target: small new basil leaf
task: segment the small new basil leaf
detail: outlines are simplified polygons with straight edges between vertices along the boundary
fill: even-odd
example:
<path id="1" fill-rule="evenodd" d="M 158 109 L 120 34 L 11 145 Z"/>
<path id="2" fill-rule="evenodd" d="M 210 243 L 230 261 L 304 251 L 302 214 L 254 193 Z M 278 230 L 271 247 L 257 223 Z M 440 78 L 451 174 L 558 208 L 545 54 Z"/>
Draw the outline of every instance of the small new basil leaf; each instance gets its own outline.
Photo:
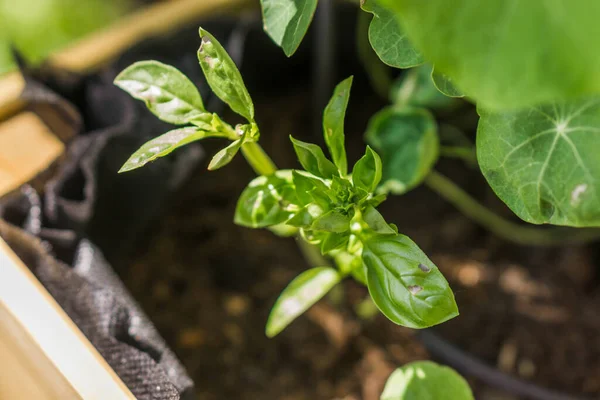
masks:
<path id="1" fill-rule="evenodd" d="M 373 14 L 373 18 L 369 28 L 369 40 L 373 48 L 381 60 L 386 64 L 396 68 L 410 68 L 424 63 L 424 59 L 418 50 L 414 47 L 396 18 L 393 12 L 383 7 L 376 0 L 364 0 L 360 2 L 362 10 Z"/>
<path id="2" fill-rule="evenodd" d="M 328 190 L 328 188 L 324 182 L 318 178 L 312 176 L 308 176 L 306 172 L 294 170 L 292 173 L 293 181 L 296 188 L 297 196 L 299 201 L 301 205 L 306 205 L 314 201 L 314 197 L 312 193 L 316 191 L 322 193 L 326 193 Z"/>
<path id="3" fill-rule="evenodd" d="M 387 199 L 387 195 L 385 194 L 381 194 L 374 196 L 368 200 L 367 201 L 366 203 L 374 207 L 377 207 Z"/>
<path id="4" fill-rule="evenodd" d="M 409 70 L 399 76 L 394 82 L 390 91 L 390 100 L 396 107 L 409 106 L 420 107 L 432 109 L 445 109 L 457 104 L 457 100 L 449 97 L 441 93 L 439 89 L 435 86 L 431 76 L 432 70 L 432 65 L 426 64 Z"/>
<path id="5" fill-rule="evenodd" d="M 312 223 L 311 229 L 318 231 L 323 231 L 330 232 L 341 233 L 345 232 L 349 230 L 350 218 L 346 215 L 340 213 L 334 210 L 331 210 L 318 218 Z"/>
<path id="6" fill-rule="evenodd" d="M 468 384 L 464 378 L 452 369 L 448 367 L 440 365 L 430 361 L 417 361 L 405 365 L 401 368 L 396 369 L 390 376 L 387 381 L 382 394 L 379 400 L 414 400 L 418 399 L 445 400 L 474 400 L 473 394 Z"/>
<path id="7" fill-rule="evenodd" d="M 191 142 L 209 137 L 216 137 L 221 136 L 219 133 L 207 132 L 199 130 L 195 127 L 188 127 L 170 131 L 147 142 L 136 151 L 124 164 L 119 171 L 119 173 L 130 171 L 139 168 L 156 159 L 167 155 L 176 149 Z"/>
<path id="8" fill-rule="evenodd" d="M 306 33 L 311 22 L 317 6 L 317 0 L 261 0 L 261 4 L 264 26 L 265 30 L 275 43 L 283 49 L 285 54 L 289 57 L 296 51 Z"/>
<path id="9" fill-rule="evenodd" d="M 244 117 L 250 122 L 254 122 L 254 106 L 250 96 L 246 88 L 238 68 L 218 41 L 208 32 L 200 27 L 199 32 L 202 42 L 197 54 L 199 62 L 208 83 L 215 94 L 235 112 Z"/>
<path id="10" fill-rule="evenodd" d="M 401 109 L 386 108 L 374 115 L 369 122 L 365 136 L 366 141 L 378 151 L 383 161 L 383 180 L 381 190 L 398 194 L 402 194 L 420 184 L 430 171 L 438 159 L 439 151 L 439 141 L 435 119 L 427 110 L 406 107 Z"/>
<path id="11" fill-rule="evenodd" d="M 300 228 L 310 227 L 315 219 L 311 214 L 308 206 L 298 211 L 293 217 L 286 221 L 286 224 L 289 225 Z"/>
<path id="12" fill-rule="evenodd" d="M 442 323 L 458 315 L 458 309 L 452 292 L 446 280 L 438 269 L 412 240 L 403 235 L 374 235 L 363 241 L 364 246 L 362 256 L 367 269 L 367 280 L 369 292 L 375 303 L 382 313 L 394 323 L 411 328 L 421 329 Z"/>
<path id="13" fill-rule="evenodd" d="M 338 175 L 338 171 L 334 164 L 326 158 L 322 150 L 319 146 L 297 140 L 290 136 L 292 142 L 296 153 L 299 160 L 304 169 L 314 175 L 327 179 L 331 179 L 334 175 Z"/>
<path id="14" fill-rule="evenodd" d="M 365 209 L 363 213 L 363 219 L 372 230 L 377 233 L 382 234 L 394 234 L 398 233 L 386 222 L 384 218 L 374 207 L 369 205 Z"/>
<path id="15" fill-rule="evenodd" d="M 213 171 L 223 167 L 231 162 L 240 149 L 243 143 L 243 139 L 239 139 L 234 141 L 229 145 L 214 155 L 209 164 L 208 170 Z"/>
<path id="16" fill-rule="evenodd" d="M 372 150 L 370 146 L 367 146 L 365 154 L 362 158 L 358 160 L 354 166 L 352 173 L 352 177 L 353 185 L 358 189 L 362 189 L 369 193 L 373 193 L 381 180 L 382 176 L 382 164 L 381 159 L 377 153 Z"/>
<path id="17" fill-rule="evenodd" d="M 266 326 L 266 335 L 271 338 L 277 335 L 284 329 L 294 320 L 319 300 L 341 280 L 341 276 L 335 269 L 327 267 L 316 267 L 308 270 L 302 273 L 293 280 L 283 291 L 273 307 L 269 316 Z"/>
<path id="18" fill-rule="evenodd" d="M 438 73 L 434 68 L 431 73 L 431 79 L 437 89 L 443 94 L 449 97 L 458 98 L 464 97 L 464 95 L 455 85 L 450 77 L 442 73 Z"/>
<path id="19" fill-rule="evenodd" d="M 337 250 L 343 249 L 347 246 L 349 237 L 349 233 L 336 233 L 332 232 L 332 233 L 327 234 L 321 243 L 321 253 L 324 255 L 332 251 Z"/>
<path id="20" fill-rule="evenodd" d="M 287 178 L 288 176 L 278 171 L 274 175 L 268 176 L 260 176 L 251 181 L 241 195 L 238 201 L 235 213 L 234 222 L 241 226 L 252 228 L 261 228 L 282 223 L 289 219 L 292 214 L 285 207 L 296 202 L 293 184 Z"/>
<path id="21" fill-rule="evenodd" d="M 127 92 L 134 98 L 144 101 L 149 110 L 159 118 L 166 122 L 179 125 L 188 123 L 194 119 L 210 114 L 206 113 L 200 94 L 194 84 L 182 73 L 174 67 L 155 61 L 141 61 L 133 64 L 121 72 L 114 80 L 115 85 Z"/>
<path id="22" fill-rule="evenodd" d="M 538 224 L 546 223 L 578 227 L 600 226 L 600 140 L 600 96 L 558 103 L 510 112 L 492 112 L 479 108 L 480 117 L 476 140 L 478 162 L 486 179 L 499 198 L 507 204 L 514 213 L 527 222 Z"/>
<path id="23" fill-rule="evenodd" d="M 349 99 L 351 87 L 353 81 L 353 77 L 349 77 L 336 86 L 334 93 L 324 111 L 323 124 L 324 137 L 333 161 L 343 176 L 347 174 L 347 161 L 344 136 L 344 120 Z"/>

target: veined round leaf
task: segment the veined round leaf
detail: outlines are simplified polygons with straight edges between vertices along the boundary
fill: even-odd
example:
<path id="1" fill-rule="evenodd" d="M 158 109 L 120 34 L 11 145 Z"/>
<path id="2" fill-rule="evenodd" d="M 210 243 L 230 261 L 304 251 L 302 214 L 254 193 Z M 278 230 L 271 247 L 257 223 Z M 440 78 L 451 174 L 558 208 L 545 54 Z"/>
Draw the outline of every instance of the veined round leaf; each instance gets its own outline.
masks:
<path id="1" fill-rule="evenodd" d="M 421 54 L 413 45 L 405 33 L 399 20 L 395 17 L 394 13 L 378 4 L 379 0 L 363 0 L 361 3 L 362 10 L 373 14 L 373 18 L 369 27 L 369 40 L 373 48 L 381 60 L 386 64 L 396 68 L 410 68 L 422 64 L 424 60 Z"/>
<path id="2" fill-rule="evenodd" d="M 380 0 L 382 4 L 395 12 L 410 38 L 426 59 L 454 80 L 456 85 L 479 104 L 493 110 L 513 109 L 600 92 L 600 52 L 590 50 L 596 48 L 596 41 L 600 34 L 598 19 L 600 12 L 600 2 L 591 0 L 558 0 L 550 1 L 492 0 L 459 0 L 450 2 L 446 0 Z"/>
<path id="3" fill-rule="evenodd" d="M 121 168 L 119 173 L 133 170 L 139 168 L 156 159 L 167 155 L 178 148 L 194 141 L 209 137 L 222 135 L 218 133 L 202 131 L 195 127 L 188 127 L 170 131 L 147 142 L 131 156 Z"/>
<path id="4" fill-rule="evenodd" d="M 273 338 L 289 325 L 294 320 L 319 300 L 332 288 L 341 280 L 341 276 L 335 269 L 326 267 L 317 267 L 304 272 L 294 279 L 283 291 L 273 307 L 270 314 L 266 327 L 266 335 Z"/>
<path id="5" fill-rule="evenodd" d="M 430 361 L 417 361 L 406 365 L 395 370 L 388 379 L 380 399 L 383 400 L 474 400 L 474 397 L 468 384 L 464 378 L 452 369 L 448 367 L 440 365 Z"/>
<path id="6" fill-rule="evenodd" d="M 317 0 L 261 0 L 261 5 L 264 25 L 264 29 L 274 42 L 282 48 L 285 54 L 289 57 L 293 55 L 299 46 L 309 27 L 315 12 L 317 5 Z"/>
<path id="7" fill-rule="evenodd" d="M 425 64 L 411 69 L 400 75 L 394 82 L 391 89 L 390 98 L 391 102 L 400 106 L 407 105 L 435 109 L 442 109 L 451 106 L 457 101 L 441 93 L 434 84 L 431 76 L 432 70 L 431 64 Z"/>
<path id="8" fill-rule="evenodd" d="M 132 97 L 144 101 L 149 110 L 163 121 L 174 124 L 185 124 L 206 114 L 200 94 L 194 84 L 182 73 L 174 67 L 155 61 L 141 61 L 133 64 L 121 72 L 114 80 L 115 85 L 129 93 Z"/>
<path id="9" fill-rule="evenodd" d="M 437 125 L 432 115 L 426 109 L 408 108 L 397 109 L 391 108 L 386 108 L 373 116 L 370 121 L 365 136 L 366 141 L 377 150 L 382 159 L 383 165 L 382 189 L 397 194 L 402 194 L 421 183 L 437 161 L 439 150 L 439 139 L 437 133 Z"/>
<path id="10" fill-rule="evenodd" d="M 528 222 L 539 224 L 547 223 L 579 227 L 588 226 L 600 226 L 600 112 L 600 96 L 571 102 L 553 104 L 514 112 L 496 113 L 479 109 L 480 119 L 477 135 L 477 152 L 479 165 L 489 184 L 496 193 L 519 217 Z"/>
<path id="11" fill-rule="evenodd" d="M 370 295 L 380 311 L 394 323 L 411 328 L 421 329 L 442 323 L 458 315 L 458 309 L 452 292 L 446 280 L 437 267 L 427 257 L 415 243 L 407 237 L 399 234 L 394 236 L 390 235 L 374 235 L 365 241 L 362 256 L 367 269 L 367 282 Z"/>
<path id="12" fill-rule="evenodd" d="M 235 213 L 234 222 L 239 225 L 251 228 L 262 228 L 282 223 L 289 219 L 294 214 L 284 208 L 288 205 L 296 203 L 296 199 L 295 190 L 290 178 L 288 171 L 277 171 L 274 175 L 266 176 L 261 176 L 252 180 L 243 192 L 238 201 Z"/>

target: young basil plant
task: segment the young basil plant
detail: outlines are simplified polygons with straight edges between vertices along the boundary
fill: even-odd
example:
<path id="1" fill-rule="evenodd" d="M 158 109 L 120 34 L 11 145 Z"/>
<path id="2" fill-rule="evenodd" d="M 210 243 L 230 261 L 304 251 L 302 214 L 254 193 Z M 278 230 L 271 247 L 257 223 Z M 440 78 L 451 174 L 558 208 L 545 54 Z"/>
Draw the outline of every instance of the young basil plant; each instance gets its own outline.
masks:
<path id="1" fill-rule="evenodd" d="M 291 137 L 291 141 L 302 168 L 293 170 L 276 170 L 262 149 L 256 147 L 260 134 L 254 119 L 254 106 L 237 68 L 218 41 L 206 31 L 200 29 L 201 44 L 198 54 L 200 65 L 213 92 L 236 112 L 247 119 L 248 123 L 233 128 L 218 116 L 205 110 L 199 93 L 190 81 L 175 68 L 153 61 L 136 63 L 126 69 L 116 78 L 115 83 L 134 97 L 144 101 L 150 110 L 162 120 L 186 126 L 169 132 L 146 143 L 126 162 L 121 171 L 135 169 L 188 143 L 210 137 L 217 137 L 229 140 L 230 144 L 217 153 L 210 162 L 209 169 L 216 169 L 228 164 L 241 148 L 249 162 L 261 175 L 250 182 L 239 198 L 234 217 L 235 224 L 250 228 L 270 228 L 277 231 L 298 231 L 302 239 L 318 247 L 321 253 L 332 257 L 337 267 L 317 265 L 301 274 L 284 290 L 272 309 L 266 328 L 267 336 L 276 335 L 348 275 L 366 285 L 377 307 L 393 322 L 412 328 L 426 328 L 454 317 L 458 312 L 452 291 L 439 270 L 411 240 L 403 235 L 376 210 L 386 197 L 376 192 L 385 171 L 380 155 L 369 146 L 349 174 L 345 144 L 344 121 L 352 84 L 352 76 L 337 86 L 324 112 L 323 121 L 324 138 L 332 160 L 328 158 L 320 147 Z"/>

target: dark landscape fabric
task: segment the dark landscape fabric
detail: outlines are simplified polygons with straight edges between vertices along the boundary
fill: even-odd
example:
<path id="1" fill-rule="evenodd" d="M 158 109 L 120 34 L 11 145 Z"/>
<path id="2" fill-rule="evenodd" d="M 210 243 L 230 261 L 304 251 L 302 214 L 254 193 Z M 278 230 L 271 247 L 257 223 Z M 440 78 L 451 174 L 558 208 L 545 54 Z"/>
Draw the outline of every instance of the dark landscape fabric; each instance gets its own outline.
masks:
<path id="1" fill-rule="evenodd" d="M 23 95 L 29 106 L 61 139 L 76 135 L 68 143 L 68 151 L 49 181 L 39 187 L 25 186 L 0 200 L 0 234 L 21 258 L 107 361 L 138 399 L 194 399 L 193 383 L 178 360 L 124 286 L 111 266 L 126 268 L 122 261 L 132 251 L 138 237 L 160 213 L 169 197 L 197 168 L 203 154 L 199 145 L 188 146 L 139 170 L 124 174 L 117 174 L 118 169 L 129 156 L 147 140 L 174 128 L 161 122 L 140 103 L 115 87 L 111 82 L 118 72 L 134 61 L 153 58 L 177 66 L 199 86 L 208 108 L 219 108 L 220 103 L 211 97 L 196 60 L 195 51 L 180 51 L 182 47 L 198 42 L 197 26 L 174 37 L 167 37 L 141 44 L 126 54 L 111 67 L 94 76 L 80 77 L 46 67 L 33 71 L 25 71 L 27 87 Z M 219 39 L 228 44 L 233 54 L 241 57 L 244 33 L 231 22 L 220 21 L 207 24 Z"/>

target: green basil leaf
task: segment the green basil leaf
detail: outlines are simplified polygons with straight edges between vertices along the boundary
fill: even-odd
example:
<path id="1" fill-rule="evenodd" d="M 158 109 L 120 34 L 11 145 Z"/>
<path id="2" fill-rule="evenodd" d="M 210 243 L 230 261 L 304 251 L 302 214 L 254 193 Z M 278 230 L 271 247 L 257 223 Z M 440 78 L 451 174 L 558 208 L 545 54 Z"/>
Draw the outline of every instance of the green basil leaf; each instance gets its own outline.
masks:
<path id="1" fill-rule="evenodd" d="M 363 213 L 363 219 L 372 230 L 377 233 L 382 234 L 397 234 L 397 231 L 392 228 L 385 220 L 383 216 L 372 206 L 368 205 L 365 209 Z"/>
<path id="2" fill-rule="evenodd" d="M 381 60 L 386 64 L 396 68 L 410 68 L 424 63 L 424 59 L 420 53 L 413 45 L 405 33 L 403 28 L 393 12 L 379 4 L 379 1 L 371 0 L 364 0 L 360 2 L 362 10 L 373 14 L 373 18 L 369 28 L 369 40 L 373 48 Z"/>
<path id="3" fill-rule="evenodd" d="M 431 73 L 431 79 L 436 88 L 443 94 L 448 97 L 459 98 L 464 97 L 464 95 L 456 86 L 451 78 L 445 74 L 437 72 L 434 68 Z"/>
<path id="4" fill-rule="evenodd" d="M 403 235 L 374 235 L 362 242 L 364 246 L 362 256 L 367 269 L 367 280 L 369 292 L 375 303 L 382 313 L 394 323 L 411 328 L 421 329 L 442 323 L 458 315 L 458 309 L 452 292 L 446 280 L 438 269 L 412 240 Z"/>
<path id="5" fill-rule="evenodd" d="M 392 103 L 398 107 L 409 106 L 420 107 L 434 109 L 443 109 L 448 108 L 456 104 L 456 100 L 441 93 L 432 80 L 432 68 L 430 64 L 426 64 L 415 68 L 412 68 L 405 73 L 401 74 L 393 83 L 390 93 L 390 99 Z"/>
<path id="6" fill-rule="evenodd" d="M 313 216 L 310 212 L 308 207 L 304 207 L 293 216 L 293 217 L 286 221 L 286 224 L 289 225 L 300 228 L 306 228 L 311 226 L 314 220 Z"/>
<path id="7" fill-rule="evenodd" d="M 403 109 L 386 108 L 373 116 L 369 123 L 365 137 L 366 141 L 378 151 L 382 158 L 383 164 L 383 178 L 382 189 L 396 194 L 402 194 L 413 188 L 422 182 L 436 162 L 439 154 L 439 141 L 435 119 L 427 110 L 423 109 L 403 108 Z"/>
<path id="8" fill-rule="evenodd" d="M 312 223 L 311 229 L 318 231 L 322 231 L 339 233 L 343 233 L 349 230 L 350 218 L 346 215 L 340 213 L 334 210 L 331 210 L 318 218 Z"/>
<path id="9" fill-rule="evenodd" d="M 319 177 L 327 179 L 331 179 L 335 175 L 339 175 L 337 169 L 333 163 L 326 158 L 322 150 L 319 146 L 297 140 L 290 136 L 292 142 L 296 153 L 299 160 L 304 169 L 310 173 Z"/>
<path id="10" fill-rule="evenodd" d="M 334 163 L 337 167 L 342 175 L 347 175 L 347 160 L 345 147 L 344 130 L 344 120 L 349 99 L 351 87 L 353 81 L 353 77 L 349 77 L 336 86 L 333 95 L 325 109 L 323 119 L 323 124 L 324 138 Z"/>
<path id="11" fill-rule="evenodd" d="M 254 122 L 254 105 L 237 67 L 226 51 L 216 39 L 204 29 L 200 28 L 199 32 L 202 42 L 197 54 L 200 65 L 209 85 L 215 94 L 235 112 L 244 117 L 250 122 Z"/>
<path id="12" fill-rule="evenodd" d="M 477 154 L 480 167 L 489 184 L 499 197 L 523 220 L 537 224 L 546 223 L 579 227 L 590 226 L 600 226 L 600 131 L 600 96 L 577 101 L 557 103 L 513 112 L 492 112 L 479 108 L 480 119 L 477 135 Z"/>
<path id="13" fill-rule="evenodd" d="M 296 188 L 296 192 L 299 202 L 303 206 L 313 202 L 315 198 L 313 194 L 315 192 L 324 193 L 328 192 L 328 187 L 323 181 L 316 177 L 301 171 L 294 170 L 292 173 L 294 184 Z"/>
<path id="14" fill-rule="evenodd" d="M 232 142 L 232 143 L 215 154 L 209 163 L 208 170 L 213 171 L 221 168 L 230 163 L 233 159 L 240 149 L 243 143 L 243 139 L 239 139 Z"/>
<path id="15" fill-rule="evenodd" d="M 195 119 L 209 114 L 205 111 L 201 96 L 194 84 L 182 73 L 174 67 L 155 61 L 141 61 L 133 64 L 121 72 L 114 80 L 115 85 L 127 92 L 134 98 L 144 101 L 150 111 L 163 121 L 174 124 L 185 124 Z"/>
<path id="16" fill-rule="evenodd" d="M 430 361 L 417 361 L 405 365 L 401 368 L 396 369 L 390 376 L 387 381 L 380 399 L 383 400 L 413 400 L 417 399 L 454 400 L 474 400 L 473 394 L 468 384 L 464 378 L 452 369 L 448 367 L 440 365 Z"/>
<path id="17" fill-rule="evenodd" d="M 294 188 L 287 176 L 278 171 L 274 175 L 268 176 L 260 176 L 251 181 L 241 195 L 238 201 L 235 213 L 234 222 L 241 226 L 252 228 L 262 228 L 282 223 L 289 219 L 293 214 L 286 210 L 286 206 L 296 203 L 295 197 Z"/>
<path id="18" fill-rule="evenodd" d="M 326 267 L 317 267 L 304 272 L 294 279 L 283 291 L 273 307 L 269 316 L 266 326 L 266 335 L 273 338 L 289 325 L 294 320 L 319 300 L 341 280 L 340 274 L 334 269 Z"/>
<path id="19" fill-rule="evenodd" d="M 382 176 L 382 162 L 380 156 L 368 146 L 367 146 L 365 154 L 362 158 L 357 161 L 353 168 L 352 177 L 353 185 L 358 189 L 362 189 L 369 193 L 373 193 L 381 180 Z"/>
<path id="20" fill-rule="evenodd" d="M 332 251 L 343 249 L 347 247 L 349 237 L 349 233 L 337 233 L 333 232 L 326 235 L 324 239 L 322 240 L 320 249 L 322 254 L 324 255 Z"/>
<path id="21" fill-rule="evenodd" d="M 119 173 L 130 171 L 139 168 L 156 159 L 167 155 L 176 149 L 189 143 L 209 137 L 222 136 L 218 133 L 208 132 L 202 131 L 194 127 L 188 127 L 170 131 L 147 142 L 136 151 L 124 164 L 119 171 Z"/>
<path id="22" fill-rule="evenodd" d="M 317 6 L 317 0 L 261 0 L 261 4 L 264 26 L 265 30 L 275 43 L 283 49 L 285 54 L 289 57 L 293 55 L 299 46 L 308 29 L 311 22 Z"/>
<path id="23" fill-rule="evenodd" d="M 447 74 L 466 95 L 476 100 L 478 104 L 492 110 L 515 109 L 560 100 L 571 99 L 600 92 L 600 52 L 589 50 L 596 47 L 596 38 L 600 37 L 600 25 L 597 20 L 600 13 L 600 1 L 584 1 L 557 0 L 550 3 L 543 1 L 488 0 L 483 7 L 481 0 L 458 0 L 450 3 L 446 0 L 380 0 L 381 4 L 393 10 L 412 41 L 428 61 L 432 62 L 440 72 Z"/>
<path id="24" fill-rule="evenodd" d="M 367 201 L 367 204 L 373 206 L 373 207 L 377 207 L 387 199 L 387 195 L 385 194 L 381 194 L 374 196 Z"/>

